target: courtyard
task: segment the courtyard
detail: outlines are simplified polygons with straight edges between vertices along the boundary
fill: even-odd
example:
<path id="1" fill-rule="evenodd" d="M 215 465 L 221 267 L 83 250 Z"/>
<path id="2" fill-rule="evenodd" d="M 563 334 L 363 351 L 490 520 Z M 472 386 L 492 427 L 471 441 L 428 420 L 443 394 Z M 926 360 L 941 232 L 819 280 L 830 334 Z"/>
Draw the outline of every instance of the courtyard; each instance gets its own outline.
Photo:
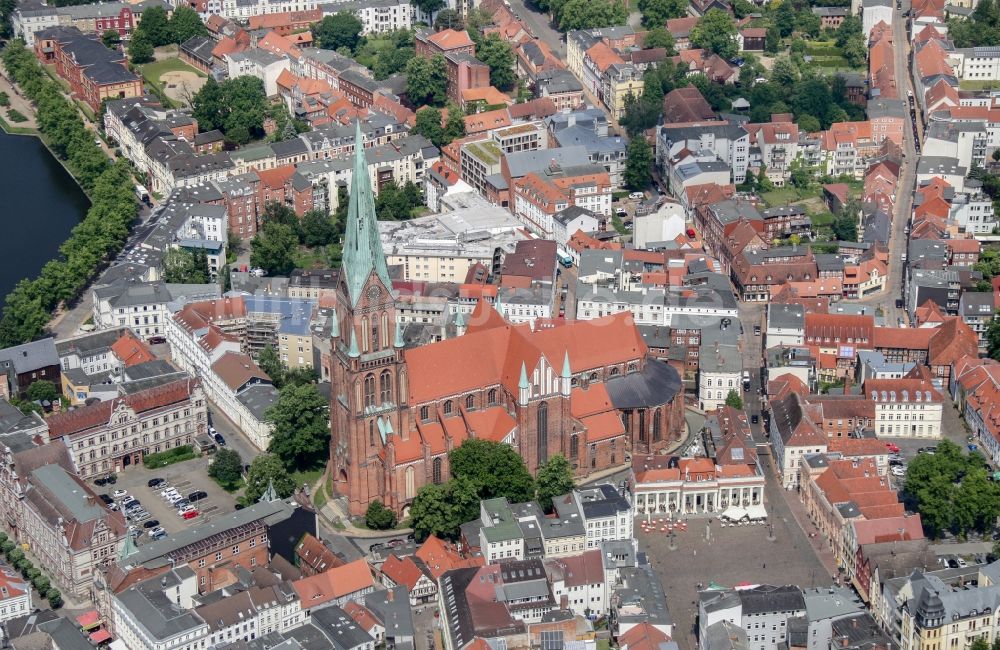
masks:
<path id="1" fill-rule="evenodd" d="M 207 81 L 207 77 L 200 71 L 190 66 L 176 57 L 158 59 L 160 60 L 141 66 L 141 72 L 147 84 L 151 85 L 164 94 L 179 106 L 188 105 L 191 97 L 198 92 Z"/>

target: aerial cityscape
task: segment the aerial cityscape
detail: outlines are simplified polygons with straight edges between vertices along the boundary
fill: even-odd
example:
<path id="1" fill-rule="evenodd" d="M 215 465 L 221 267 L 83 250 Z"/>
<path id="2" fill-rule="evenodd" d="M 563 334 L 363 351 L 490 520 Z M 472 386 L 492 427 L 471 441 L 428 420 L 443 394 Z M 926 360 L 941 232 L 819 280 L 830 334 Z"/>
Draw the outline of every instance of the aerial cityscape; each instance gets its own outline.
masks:
<path id="1" fill-rule="evenodd" d="M 4 232 L 0 248 L 0 648 L 32 650 L 1000 650 L 1000 0 L 98 0 L 0 0 L 0 183 Z"/>

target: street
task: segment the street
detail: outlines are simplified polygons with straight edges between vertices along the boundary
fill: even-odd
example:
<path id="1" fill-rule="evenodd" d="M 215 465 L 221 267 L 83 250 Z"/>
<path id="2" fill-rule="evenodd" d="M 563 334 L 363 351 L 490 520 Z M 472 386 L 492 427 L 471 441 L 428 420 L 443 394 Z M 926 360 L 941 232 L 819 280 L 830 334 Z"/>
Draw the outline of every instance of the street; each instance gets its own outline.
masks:
<path id="1" fill-rule="evenodd" d="M 910 218 L 915 180 L 917 157 L 914 141 L 915 136 L 910 125 L 904 128 L 904 157 L 900 170 L 890 234 L 889 251 L 888 277 L 884 291 L 861 299 L 861 303 L 874 304 L 882 309 L 886 326 L 895 327 L 900 317 L 908 324 L 905 309 L 897 309 L 895 300 L 902 297 L 904 265 L 903 257 L 907 250 L 907 240 L 906 227 Z M 910 42 L 906 32 L 906 19 L 902 14 L 910 8 L 908 2 L 900 9 L 896 9 L 893 24 L 893 34 L 896 77 L 900 98 L 905 103 L 912 86 L 909 63 Z"/>

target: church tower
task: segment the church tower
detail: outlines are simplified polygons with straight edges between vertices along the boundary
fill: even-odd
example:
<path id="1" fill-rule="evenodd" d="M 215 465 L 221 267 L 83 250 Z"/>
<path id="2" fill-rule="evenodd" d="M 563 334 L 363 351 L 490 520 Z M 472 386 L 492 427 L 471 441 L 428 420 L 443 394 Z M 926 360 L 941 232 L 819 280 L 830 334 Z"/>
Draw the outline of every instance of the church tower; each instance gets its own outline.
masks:
<path id="1" fill-rule="evenodd" d="M 387 437 L 406 425 L 402 414 L 408 395 L 401 326 L 397 325 L 392 286 L 378 231 L 373 194 L 359 122 L 355 134 L 355 155 L 343 252 L 343 261 L 336 296 L 336 316 L 332 334 L 331 385 L 331 437 L 330 460 L 335 489 L 348 499 L 351 514 L 364 514 L 370 502 L 378 498 L 391 507 L 384 449 Z"/>

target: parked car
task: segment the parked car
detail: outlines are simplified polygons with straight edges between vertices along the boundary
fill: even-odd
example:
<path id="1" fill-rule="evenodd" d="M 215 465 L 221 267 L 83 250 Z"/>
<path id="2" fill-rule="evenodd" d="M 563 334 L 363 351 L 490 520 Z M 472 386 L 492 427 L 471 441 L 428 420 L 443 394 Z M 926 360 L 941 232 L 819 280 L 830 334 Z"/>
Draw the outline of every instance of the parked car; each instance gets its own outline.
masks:
<path id="1" fill-rule="evenodd" d="M 213 436 L 217 444 L 221 446 L 225 446 L 226 442 L 224 438 L 221 434 L 216 432 Z"/>
<path id="2" fill-rule="evenodd" d="M 751 423 L 756 425 L 759 421 L 759 417 L 756 413 L 751 416 Z"/>
<path id="3" fill-rule="evenodd" d="M 905 469 L 901 466 L 897 465 L 891 467 L 890 471 L 894 476 L 901 477 L 905 475 Z"/>
<path id="4" fill-rule="evenodd" d="M 393 539 L 389 541 L 386 545 L 390 548 L 396 548 L 402 546 L 406 543 L 404 539 L 400 539 L 396 538 L 398 539 Z"/>
<path id="5" fill-rule="evenodd" d="M 196 510 L 191 510 L 185 512 L 181 515 L 183 519 L 188 520 L 192 519 L 198 516 L 199 512 Z"/>
<path id="6" fill-rule="evenodd" d="M 154 478 L 147 481 L 147 486 L 151 488 L 157 488 L 166 482 L 165 479 L 159 478 Z"/>
<path id="7" fill-rule="evenodd" d="M 112 496 L 116 499 L 121 499 L 128 496 L 128 492 L 123 489 L 117 489 L 113 491 Z"/>
<path id="8" fill-rule="evenodd" d="M 190 500 L 186 498 L 183 498 L 173 503 L 174 507 L 181 509 L 186 507 L 190 505 Z"/>
<path id="9" fill-rule="evenodd" d="M 135 515 L 132 519 L 136 522 L 141 522 L 146 520 L 151 516 L 149 512 L 142 510 Z"/>
<path id="10" fill-rule="evenodd" d="M 152 336 L 147 339 L 148 343 L 153 344 L 161 344 L 166 343 L 166 338 L 163 336 Z"/>
<path id="11" fill-rule="evenodd" d="M 187 512 L 193 511 L 195 510 L 195 506 L 188 504 L 184 506 L 183 506 L 178 509 L 178 514 L 182 515 Z"/>
<path id="12" fill-rule="evenodd" d="M 964 568 L 968 566 L 967 562 L 962 558 L 957 556 L 956 561 L 959 568 Z"/>
<path id="13" fill-rule="evenodd" d="M 204 491 L 196 491 L 189 494 L 187 498 L 190 502 L 194 502 L 203 499 L 207 498 L 208 494 Z"/>
<path id="14" fill-rule="evenodd" d="M 154 535 L 150 535 L 151 539 L 154 541 L 156 541 L 166 537 L 167 534 L 165 530 L 159 532 Z"/>
<path id="15" fill-rule="evenodd" d="M 110 505 L 114 503 L 114 501 L 108 494 L 104 493 L 98 495 L 98 499 L 99 497 L 105 504 Z"/>
<path id="16" fill-rule="evenodd" d="M 165 489 L 160 492 L 161 497 L 166 498 L 170 496 L 176 494 L 180 494 L 173 486 L 169 488 Z"/>
<path id="17" fill-rule="evenodd" d="M 891 458 L 889 462 L 890 467 L 904 466 L 904 462 L 900 459 L 896 458 Z"/>
<path id="18" fill-rule="evenodd" d="M 893 453 L 898 453 L 901 451 L 899 447 L 893 443 L 889 442 L 886 442 L 885 444 L 888 450 Z"/>
<path id="19" fill-rule="evenodd" d="M 160 523 L 157 519 L 150 519 L 143 524 L 143 527 L 147 529 L 159 527 Z"/>
<path id="20" fill-rule="evenodd" d="M 152 528 L 148 533 L 150 537 L 154 537 L 160 534 L 165 534 L 166 532 L 164 528 L 160 526 Z"/>
<path id="21" fill-rule="evenodd" d="M 972 452 L 978 451 L 978 446 L 975 444 L 971 443 L 967 445 L 969 451 Z"/>
<path id="22" fill-rule="evenodd" d="M 642 200 L 645 196 L 644 192 L 637 191 L 635 192 L 631 192 L 628 197 L 630 199 Z"/>

